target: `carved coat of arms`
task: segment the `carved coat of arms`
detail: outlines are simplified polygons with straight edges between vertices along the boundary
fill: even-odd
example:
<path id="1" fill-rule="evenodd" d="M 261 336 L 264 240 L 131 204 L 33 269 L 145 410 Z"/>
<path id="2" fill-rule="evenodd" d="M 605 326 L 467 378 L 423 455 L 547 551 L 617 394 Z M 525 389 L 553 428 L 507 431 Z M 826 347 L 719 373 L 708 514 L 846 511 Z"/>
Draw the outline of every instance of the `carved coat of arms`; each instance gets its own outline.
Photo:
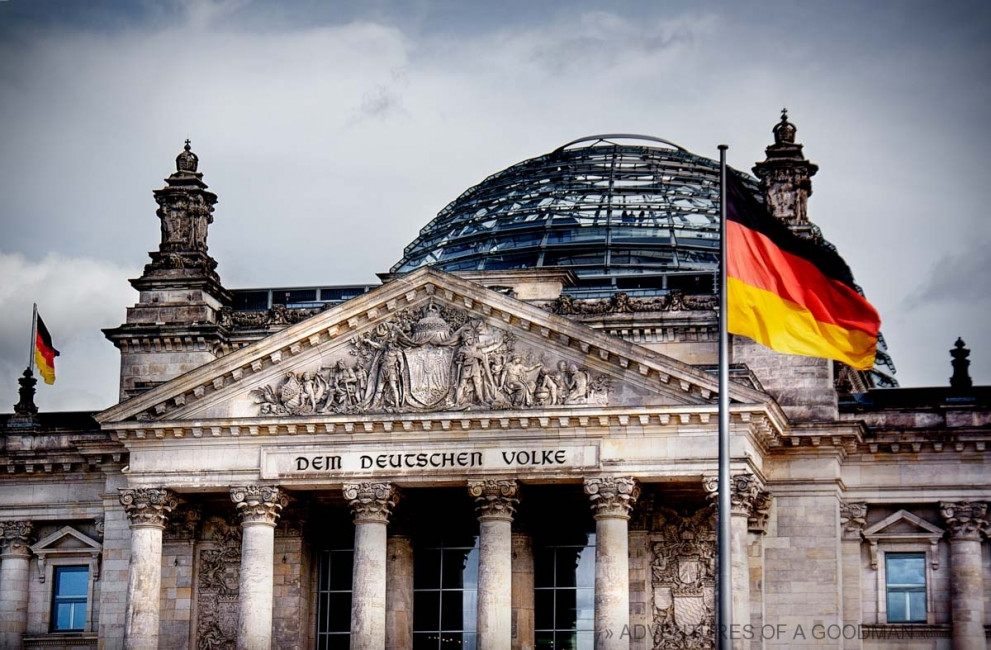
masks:
<path id="1" fill-rule="evenodd" d="M 562 359 L 554 363 L 535 357 L 533 350 L 517 350 L 516 338 L 509 332 L 491 326 L 456 308 L 439 306 L 431 301 L 425 307 L 407 309 L 351 340 L 349 354 L 326 366 L 300 372 L 288 371 L 280 383 L 252 390 L 262 415 L 305 415 L 317 413 L 421 412 L 478 408 L 497 409 L 607 403 L 610 377 L 603 375 L 592 376 L 586 368 Z"/>

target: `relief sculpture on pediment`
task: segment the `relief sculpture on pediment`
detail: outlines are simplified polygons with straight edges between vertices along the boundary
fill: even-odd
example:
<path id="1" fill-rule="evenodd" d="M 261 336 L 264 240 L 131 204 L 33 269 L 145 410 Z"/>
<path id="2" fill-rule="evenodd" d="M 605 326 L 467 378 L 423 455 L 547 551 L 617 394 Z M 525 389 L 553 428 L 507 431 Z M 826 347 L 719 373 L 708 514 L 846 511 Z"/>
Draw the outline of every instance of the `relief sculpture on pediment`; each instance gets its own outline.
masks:
<path id="1" fill-rule="evenodd" d="M 604 375 L 592 375 L 586 367 L 563 359 L 547 360 L 545 354 L 519 345 L 513 333 L 493 326 L 457 308 L 437 305 L 432 301 L 424 307 L 404 309 L 372 329 L 351 339 L 347 353 L 328 364 L 300 371 L 288 371 L 279 383 L 252 390 L 261 415 L 347 414 L 381 412 L 425 412 L 449 410 L 525 408 L 607 403 L 610 379 Z"/>

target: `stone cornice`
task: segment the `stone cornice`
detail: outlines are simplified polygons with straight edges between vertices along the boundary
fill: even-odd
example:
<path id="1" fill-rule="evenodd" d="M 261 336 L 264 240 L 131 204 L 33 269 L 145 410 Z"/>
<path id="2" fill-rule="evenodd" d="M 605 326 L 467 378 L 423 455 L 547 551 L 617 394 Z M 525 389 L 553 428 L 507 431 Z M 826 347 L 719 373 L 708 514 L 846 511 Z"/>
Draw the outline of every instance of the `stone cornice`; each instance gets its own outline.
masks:
<path id="1" fill-rule="evenodd" d="M 555 344 L 558 349 L 571 348 L 595 363 L 597 370 L 621 374 L 631 370 L 645 384 L 674 394 L 683 393 L 686 401 L 704 402 L 713 399 L 719 385 L 716 377 L 632 343 L 598 332 L 564 317 L 550 314 L 539 308 L 493 292 L 451 275 L 425 268 L 394 280 L 381 288 L 349 301 L 221 358 L 189 373 L 98 414 L 95 419 L 105 424 L 133 418 L 148 420 L 162 419 L 194 400 L 200 400 L 286 360 L 308 353 L 330 341 L 348 337 L 380 322 L 399 309 L 422 304 L 433 298 L 476 312 L 482 317 L 535 335 Z M 771 399 L 758 391 L 735 384 L 730 388 L 736 402 L 774 404 Z"/>
<path id="2" fill-rule="evenodd" d="M 716 427 L 718 419 L 717 405 L 690 406 L 613 407 L 576 409 L 567 407 L 545 409 L 539 413 L 514 411 L 474 411 L 466 413 L 448 412 L 425 414 L 376 414 L 363 416 L 359 419 L 344 415 L 317 415 L 306 417 L 283 417 L 188 421 L 136 422 L 116 423 L 111 431 L 115 437 L 129 447 L 144 441 L 179 439 L 298 436 L 303 435 L 333 435 L 415 433 L 439 436 L 446 432 L 485 431 L 558 431 L 579 428 L 587 433 L 601 428 L 605 438 L 612 427 L 634 427 L 638 429 L 658 429 L 658 434 L 681 431 L 686 427 L 699 428 Z M 742 430 L 734 431 L 734 435 L 743 435 L 745 431 L 762 447 L 782 447 L 789 431 L 787 423 L 777 417 L 777 410 L 761 405 L 731 405 L 731 423 Z"/>

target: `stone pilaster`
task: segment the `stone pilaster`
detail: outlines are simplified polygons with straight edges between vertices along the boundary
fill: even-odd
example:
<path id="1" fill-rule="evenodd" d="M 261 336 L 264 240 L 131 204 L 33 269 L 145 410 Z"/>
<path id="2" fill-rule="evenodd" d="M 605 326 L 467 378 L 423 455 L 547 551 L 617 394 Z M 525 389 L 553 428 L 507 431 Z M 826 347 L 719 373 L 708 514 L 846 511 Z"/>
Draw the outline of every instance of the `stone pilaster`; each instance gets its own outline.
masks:
<path id="1" fill-rule="evenodd" d="M 984 588 L 982 570 L 982 541 L 988 531 L 987 502 L 944 502 L 940 504 L 941 514 L 947 524 L 950 547 L 952 639 L 954 650 L 985 650 L 987 646 L 984 631 Z"/>
<path id="2" fill-rule="evenodd" d="M 477 617 L 478 623 L 478 650 L 502 650 L 510 648 L 512 640 L 512 522 L 518 500 L 518 483 L 514 480 L 488 480 L 468 481 L 469 494 L 474 498 L 480 527 L 478 601 Z"/>
<path id="3" fill-rule="evenodd" d="M 237 639 L 237 648 L 245 650 L 269 650 L 272 646 L 272 624 L 274 549 L 274 537 L 275 527 L 282 510 L 288 503 L 288 497 L 277 486 L 232 486 L 230 494 L 240 516 L 242 529 L 241 562 L 239 585 L 239 609 Z"/>
<path id="4" fill-rule="evenodd" d="M 602 650 L 628 649 L 630 644 L 629 635 L 622 634 L 630 619 L 629 589 L 629 552 L 628 525 L 631 511 L 641 490 L 633 477 L 600 477 L 585 479 L 584 488 L 591 501 L 596 527 L 595 588 L 594 608 L 596 648 Z"/>
<path id="5" fill-rule="evenodd" d="M 730 488 L 731 518 L 730 526 L 731 530 L 730 550 L 731 556 L 732 601 L 733 624 L 736 630 L 743 630 L 745 626 L 751 624 L 750 571 L 748 549 L 748 534 L 752 526 L 759 530 L 766 522 L 767 511 L 769 507 L 769 498 L 758 478 L 749 472 L 732 476 Z M 718 496 L 718 480 L 714 477 L 703 480 L 703 486 L 714 503 Z M 749 648 L 749 641 L 742 638 L 733 638 L 733 648 Z"/>
<path id="6" fill-rule="evenodd" d="M 513 532 L 512 537 L 512 650 L 533 650 L 535 641 L 534 597 L 534 557 L 532 536 L 525 532 Z"/>
<path id="7" fill-rule="evenodd" d="M 861 587 L 862 576 L 861 547 L 863 540 L 862 533 L 865 527 L 868 507 L 865 502 L 842 502 L 840 506 L 841 560 L 843 586 L 842 599 L 843 624 L 856 626 L 862 621 L 863 603 Z M 844 640 L 844 649 L 862 649 L 862 639 L 858 638 Z"/>
<path id="8" fill-rule="evenodd" d="M 351 626 L 351 650 L 381 650 L 385 648 L 387 575 L 387 526 L 389 518 L 399 498 L 398 490 L 389 483 L 364 482 L 343 485 L 343 496 L 349 503 L 354 517 L 355 531 Z"/>
<path id="9" fill-rule="evenodd" d="M 119 490 L 119 500 L 128 517 L 131 532 L 124 642 L 125 648 L 139 650 L 158 647 L 162 556 L 162 539 L 168 516 L 178 506 L 178 500 L 171 490 L 156 488 L 124 488 Z"/>
<path id="10" fill-rule="evenodd" d="M 413 603 L 414 593 L 413 570 L 413 551 L 411 539 L 405 535 L 388 535 L 387 542 L 388 566 L 387 573 L 386 612 L 387 625 L 385 647 L 389 650 L 404 650 L 413 647 Z"/>
<path id="11" fill-rule="evenodd" d="M 33 534 L 33 524 L 29 521 L 2 521 L 0 525 L 0 648 L 22 648 L 22 638 L 27 629 L 30 547 Z"/>

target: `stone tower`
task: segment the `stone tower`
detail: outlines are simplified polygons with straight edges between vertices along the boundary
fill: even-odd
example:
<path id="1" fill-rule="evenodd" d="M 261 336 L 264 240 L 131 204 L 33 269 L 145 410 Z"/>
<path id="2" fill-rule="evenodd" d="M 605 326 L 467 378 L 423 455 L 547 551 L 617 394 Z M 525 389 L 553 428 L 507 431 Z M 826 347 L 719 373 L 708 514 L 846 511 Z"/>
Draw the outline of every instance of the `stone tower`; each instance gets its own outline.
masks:
<path id="1" fill-rule="evenodd" d="M 218 323 L 218 312 L 231 302 L 230 294 L 222 285 L 216 271 L 217 263 L 208 253 L 207 236 L 217 198 L 207 187 L 198 171 L 198 158 L 186 140 L 184 150 L 176 157 L 176 171 L 166 179 L 166 186 L 154 191 L 161 227 L 161 238 L 158 250 L 149 253 L 151 260 L 140 277 L 129 282 L 139 291 L 139 301 L 127 311 L 126 323 L 116 328 L 103 331 L 121 352 L 120 399 L 126 399 L 213 360 L 226 341 L 225 332 Z"/>
<path id="2" fill-rule="evenodd" d="M 807 237 L 811 236 L 813 230 L 809 223 L 807 212 L 808 197 L 812 194 L 811 178 L 818 170 L 818 166 L 806 159 L 802 151 L 803 145 L 795 142 L 796 126 L 788 121 L 787 109 L 783 109 L 780 122 L 773 127 L 774 143 L 766 148 L 766 160 L 755 164 L 752 171 L 760 180 L 760 188 L 764 194 L 766 207 L 771 214 L 785 223 L 797 234 Z"/>

